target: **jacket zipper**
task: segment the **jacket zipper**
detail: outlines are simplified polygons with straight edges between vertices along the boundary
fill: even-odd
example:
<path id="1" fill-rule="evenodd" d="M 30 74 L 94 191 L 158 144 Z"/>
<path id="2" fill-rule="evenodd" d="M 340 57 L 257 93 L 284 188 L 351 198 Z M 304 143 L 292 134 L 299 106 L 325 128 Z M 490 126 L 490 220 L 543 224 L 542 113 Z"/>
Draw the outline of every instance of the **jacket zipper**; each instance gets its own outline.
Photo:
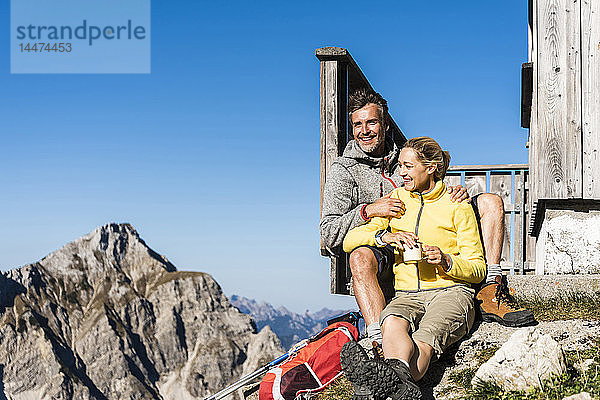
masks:
<path id="1" fill-rule="evenodd" d="M 381 176 L 385 179 L 389 181 L 394 189 L 398 188 L 397 187 L 397 186 L 392 179 L 386 176 L 385 175 L 385 167 L 387 163 L 387 157 L 385 157 L 381 167 Z M 383 188 L 383 182 L 381 182 L 380 185 L 380 197 L 383 197 L 384 193 Z"/>
<path id="2" fill-rule="evenodd" d="M 422 193 L 419 193 L 421 203 L 416 222 L 415 229 L 415 235 L 419 236 L 418 235 L 418 232 L 419 228 L 420 220 L 424 206 L 424 201 Z M 417 274 L 417 291 L 420 291 L 420 277 L 419 266 L 419 262 L 418 260 L 416 264 Z"/>

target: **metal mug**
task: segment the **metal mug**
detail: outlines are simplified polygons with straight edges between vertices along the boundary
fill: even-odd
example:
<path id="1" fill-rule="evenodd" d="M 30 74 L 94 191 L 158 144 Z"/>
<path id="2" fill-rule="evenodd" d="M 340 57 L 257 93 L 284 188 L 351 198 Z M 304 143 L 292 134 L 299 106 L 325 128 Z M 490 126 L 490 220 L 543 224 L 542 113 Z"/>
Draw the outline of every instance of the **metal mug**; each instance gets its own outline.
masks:
<path id="1" fill-rule="evenodd" d="M 408 248 L 405 244 L 404 247 L 403 254 L 403 258 L 404 262 L 411 263 L 416 263 L 421 260 L 423 259 L 422 248 L 421 242 L 417 242 L 416 247 L 410 248 Z"/>

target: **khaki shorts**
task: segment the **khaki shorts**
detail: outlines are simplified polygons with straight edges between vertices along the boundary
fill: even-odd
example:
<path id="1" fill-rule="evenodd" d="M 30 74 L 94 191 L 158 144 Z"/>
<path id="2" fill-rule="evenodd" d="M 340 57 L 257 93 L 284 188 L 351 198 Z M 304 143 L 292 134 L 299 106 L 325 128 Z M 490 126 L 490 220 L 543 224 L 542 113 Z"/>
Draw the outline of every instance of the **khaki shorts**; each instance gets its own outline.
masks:
<path id="1" fill-rule="evenodd" d="M 454 287 L 416 292 L 407 292 L 397 291 L 396 295 L 381 313 L 380 320 L 382 327 L 386 318 L 392 316 L 403 318 L 409 322 L 413 340 L 418 340 L 433 347 L 436 357 L 440 356 L 448 347 L 466 335 L 472 327 L 474 320 L 474 290 L 463 285 L 453 286 Z"/>

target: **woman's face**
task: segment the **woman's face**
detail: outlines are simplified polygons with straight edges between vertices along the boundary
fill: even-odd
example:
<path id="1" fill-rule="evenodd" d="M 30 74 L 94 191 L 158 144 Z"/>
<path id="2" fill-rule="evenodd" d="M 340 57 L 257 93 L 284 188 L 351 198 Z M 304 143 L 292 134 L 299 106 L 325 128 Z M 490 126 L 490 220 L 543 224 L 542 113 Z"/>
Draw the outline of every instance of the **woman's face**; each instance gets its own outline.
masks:
<path id="1" fill-rule="evenodd" d="M 420 161 L 412 148 L 403 148 L 400 154 L 399 159 L 400 175 L 403 180 L 405 189 L 409 191 L 426 192 L 432 189 L 435 185 L 433 174 L 436 167 L 435 165 L 427 166 Z"/>

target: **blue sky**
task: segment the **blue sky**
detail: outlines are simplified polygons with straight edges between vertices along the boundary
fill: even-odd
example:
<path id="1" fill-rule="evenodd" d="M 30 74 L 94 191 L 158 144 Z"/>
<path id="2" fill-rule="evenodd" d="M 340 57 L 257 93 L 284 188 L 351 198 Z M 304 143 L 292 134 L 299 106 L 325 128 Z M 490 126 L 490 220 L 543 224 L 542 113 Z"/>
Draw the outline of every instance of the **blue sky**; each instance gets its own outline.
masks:
<path id="1" fill-rule="evenodd" d="M 374 87 L 387 98 L 393 118 L 408 137 L 426 135 L 434 137 L 452 154 L 453 164 L 527 163 L 527 131 L 520 127 L 520 64 L 527 61 L 526 1 L 486 2 L 323 1 L 289 2 L 184 2 L 178 0 L 151 3 L 151 74 L 10 74 L 9 3 L 0 4 L 0 15 L 6 27 L 0 37 L 0 188 L 0 269 L 5 270 L 36 261 L 74 239 L 110 221 L 131 222 L 150 246 L 167 257 L 180 269 L 210 272 L 228 294 L 237 294 L 298 310 L 354 306 L 349 298 L 329 295 L 328 260 L 319 255 L 319 65 L 313 50 L 325 46 L 347 47 Z"/>

